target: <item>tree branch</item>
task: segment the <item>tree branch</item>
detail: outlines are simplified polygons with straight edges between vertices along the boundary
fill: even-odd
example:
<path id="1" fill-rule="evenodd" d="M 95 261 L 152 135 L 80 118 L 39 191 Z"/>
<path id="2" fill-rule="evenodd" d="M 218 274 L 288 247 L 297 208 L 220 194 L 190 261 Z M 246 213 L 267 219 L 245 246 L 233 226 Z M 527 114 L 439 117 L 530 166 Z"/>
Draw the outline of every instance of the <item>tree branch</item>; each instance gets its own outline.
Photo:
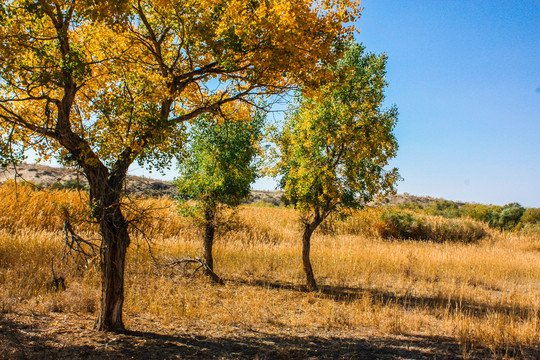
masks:
<path id="1" fill-rule="evenodd" d="M 214 271 L 211 270 L 201 258 L 187 258 L 179 259 L 172 256 L 173 260 L 167 264 L 162 265 L 163 267 L 167 267 L 184 266 L 191 263 L 198 264 L 199 266 L 194 272 L 195 274 L 200 268 L 204 269 L 208 276 L 215 282 L 223 286 L 224 282 Z"/>
<path id="2" fill-rule="evenodd" d="M 12 116 L 7 116 L 3 114 L 0 114 L 0 118 L 9 123 L 12 124 L 21 126 L 27 129 L 38 133 L 45 136 L 56 138 L 56 133 L 50 129 L 33 124 L 25 120 L 20 116 L 12 111 L 8 108 L 1 104 L 0 103 L 0 108 Z"/>

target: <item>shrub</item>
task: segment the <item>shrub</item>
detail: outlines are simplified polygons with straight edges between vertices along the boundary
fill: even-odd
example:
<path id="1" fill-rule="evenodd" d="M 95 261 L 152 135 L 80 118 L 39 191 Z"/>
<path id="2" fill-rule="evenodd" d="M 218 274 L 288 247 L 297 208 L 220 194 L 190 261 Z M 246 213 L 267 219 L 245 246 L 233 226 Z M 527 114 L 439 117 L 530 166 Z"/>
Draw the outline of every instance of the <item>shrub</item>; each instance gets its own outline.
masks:
<path id="1" fill-rule="evenodd" d="M 521 218 L 525 214 L 525 210 L 519 203 L 511 203 L 504 206 L 504 207 L 493 205 L 467 204 L 462 209 L 463 216 L 487 223 L 491 228 L 498 228 L 502 230 L 512 230 L 516 228 L 520 222 Z"/>
<path id="2" fill-rule="evenodd" d="M 380 215 L 383 223 L 379 230 L 379 235 L 385 238 L 407 239 L 418 240 L 429 240 L 438 242 L 451 241 L 468 243 L 477 241 L 487 236 L 487 232 L 483 226 L 473 221 L 459 219 L 447 219 L 443 217 L 432 217 L 400 211 L 387 210 Z"/>
<path id="3" fill-rule="evenodd" d="M 387 210 L 380 215 L 384 223 L 381 236 L 386 237 L 409 239 L 421 239 L 425 238 L 426 230 L 426 223 L 422 218 L 409 212 Z"/>
<path id="4" fill-rule="evenodd" d="M 504 207 L 500 213 L 499 218 L 499 228 L 506 230 L 510 230 L 515 228 L 520 222 L 521 218 L 526 210 L 518 203 L 511 203 L 504 206 Z"/>
<path id="5" fill-rule="evenodd" d="M 475 204 L 467 204 L 462 207 L 462 212 L 463 216 L 468 217 L 475 220 L 483 222 L 487 224 L 491 227 L 498 227 L 499 221 L 500 212 L 502 209 L 500 206 Z"/>
<path id="6" fill-rule="evenodd" d="M 413 202 L 405 202 L 397 205 L 398 208 L 402 210 L 424 210 L 425 208 L 425 206 L 421 204 Z"/>
<path id="7" fill-rule="evenodd" d="M 440 201 L 432 202 L 428 208 L 426 209 L 428 213 L 433 215 L 446 217 L 447 218 L 453 218 L 462 217 L 462 212 L 458 204 L 454 202 L 446 200 Z"/>
<path id="8" fill-rule="evenodd" d="M 520 221 L 519 228 L 531 232 L 540 232 L 540 208 L 527 208 L 523 214 Z"/>
<path id="9" fill-rule="evenodd" d="M 485 228 L 481 225 L 473 221 L 467 220 L 447 220 L 445 221 L 440 221 L 435 223 L 435 226 L 429 226 L 430 234 L 430 238 L 439 242 L 450 241 L 468 243 L 476 242 L 487 236 L 488 234 Z"/>
<path id="10" fill-rule="evenodd" d="M 88 186 L 81 184 L 78 180 L 74 179 L 69 179 L 62 183 L 63 182 L 56 182 L 50 185 L 49 188 L 51 190 L 61 190 L 65 189 L 76 190 L 88 190 L 89 188 Z"/>
<path id="11" fill-rule="evenodd" d="M 536 224 L 540 223 L 540 208 L 527 208 L 523 214 L 521 218 L 521 223 L 526 224 Z"/>

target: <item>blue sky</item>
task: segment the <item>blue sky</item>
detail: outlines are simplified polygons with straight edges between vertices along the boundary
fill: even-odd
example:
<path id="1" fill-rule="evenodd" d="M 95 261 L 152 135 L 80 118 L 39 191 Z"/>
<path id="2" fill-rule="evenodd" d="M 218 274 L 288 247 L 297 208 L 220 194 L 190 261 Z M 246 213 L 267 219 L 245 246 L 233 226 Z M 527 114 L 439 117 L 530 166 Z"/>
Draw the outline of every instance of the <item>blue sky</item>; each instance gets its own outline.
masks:
<path id="1" fill-rule="evenodd" d="M 387 69 L 387 104 L 397 104 L 400 113 L 396 134 L 400 148 L 398 155 L 392 164 L 398 167 L 404 180 L 398 185 L 398 191 L 419 195 L 427 195 L 456 200 L 503 204 L 516 201 L 526 206 L 540 207 L 540 1 L 400 1 L 362 0 L 364 11 L 358 23 L 361 32 L 355 37 L 371 51 L 387 53 L 389 57 Z"/>

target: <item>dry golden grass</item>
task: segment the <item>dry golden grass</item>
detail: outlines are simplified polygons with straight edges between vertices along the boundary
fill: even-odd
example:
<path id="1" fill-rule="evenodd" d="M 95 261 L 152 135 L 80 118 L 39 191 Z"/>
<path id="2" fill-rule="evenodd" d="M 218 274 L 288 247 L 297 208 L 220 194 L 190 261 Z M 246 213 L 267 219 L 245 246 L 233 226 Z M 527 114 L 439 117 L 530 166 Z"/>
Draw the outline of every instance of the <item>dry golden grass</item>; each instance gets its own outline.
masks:
<path id="1" fill-rule="evenodd" d="M 361 330 L 378 335 L 417 334 L 454 337 L 461 345 L 464 355 L 479 347 L 490 350 L 493 357 L 524 357 L 540 343 L 540 240 L 537 233 L 502 233 L 485 228 L 490 236 L 477 243 L 442 242 L 385 240 L 377 235 L 380 210 L 368 209 L 334 225 L 334 234 L 315 233 L 312 243 L 312 262 L 321 290 L 315 293 L 303 292 L 304 277 L 300 262 L 300 232 L 297 215 L 293 209 L 243 206 L 230 230 L 219 234 L 215 243 L 215 270 L 227 281 L 224 286 L 214 285 L 189 269 L 163 266 L 171 255 L 178 258 L 199 256 L 201 234 L 195 225 L 176 215 L 174 202 L 167 199 L 147 199 L 133 201 L 129 208 L 142 210 L 153 216 L 135 224 L 151 239 L 150 252 L 146 239 L 135 229 L 127 260 L 125 310 L 129 315 L 154 316 L 162 322 L 224 324 L 247 328 L 306 328 Z M 96 310 L 99 293 L 99 267 L 96 259 L 63 262 L 62 212 L 65 208 L 73 219 L 86 219 L 88 212 L 84 193 L 64 191 L 33 191 L 29 187 L 11 185 L 0 187 L 0 197 L 3 207 L 0 218 L 0 312 L 59 312 L 92 313 Z M 66 291 L 55 291 L 50 287 L 52 263 L 56 274 L 66 278 Z M 85 238 L 97 238 L 94 225 L 84 223 L 76 228 Z M 138 213 L 131 209 L 129 218 L 136 218 Z"/>

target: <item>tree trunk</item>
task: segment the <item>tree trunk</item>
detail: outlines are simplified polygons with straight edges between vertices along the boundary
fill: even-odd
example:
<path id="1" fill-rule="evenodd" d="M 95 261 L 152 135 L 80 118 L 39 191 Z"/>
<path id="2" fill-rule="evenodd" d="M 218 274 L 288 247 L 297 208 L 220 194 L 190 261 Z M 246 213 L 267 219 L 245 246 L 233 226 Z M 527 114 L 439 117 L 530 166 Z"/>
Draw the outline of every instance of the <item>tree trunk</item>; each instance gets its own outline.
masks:
<path id="1" fill-rule="evenodd" d="M 317 285 L 314 276 L 310 260 L 310 244 L 311 236 L 316 227 L 313 223 L 306 223 L 304 229 L 302 247 L 302 256 L 303 268 L 306 276 L 307 286 L 308 290 L 313 291 L 317 290 Z"/>
<path id="2" fill-rule="evenodd" d="M 128 224 L 121 211 L 119 203 L 117 202 L 105 208 L 99 220 L 102 236 L 102 244 L 100 253 L 101 259 L 102 291 L 99 315 L 95 325 L 96 329 L 102 331 L 114 331 L 123 330 L 124 326 L 122 318 L 122 310 L 124 298 L 124 280 L 125 258 L 127 249 L 130 243 L 128 231 Z"/>
<path id="3" fill-rule="evenodd" d="M 214 271 L 212 250 L 215 232 L 216 225 L 215 224 L 215 214 L 216 208 L 210 208 L 205 210 L 205 232 L 203 242 L 203 262 L 206 266 L 204 270 L 207 276 L 217 283 L 223 286 L 223 281 Z"/>
<path id="4" fill-rule="evenodd" d="M 204 261 L 208 268 L 213 272 L 214 268 L 213 265 L 213 261 L 212 250 L 214 238 L 215 231 L 214 216 L 214 212 L 211 210 L 205 210 L 205 232 L 203 242 L 203 257 Z"/>
<path id="5" fill-rule="evenodd" d="M 127 221 L 122 213 L 120 201 L 122 197 L 124 183 L 129 166 L 134 158 L 130 148 L 126 149 L 110 170 L 99 160 L 87 143 L 75 136 L 68 136 L 68 140 L 80 145 L 74 147 L 72 143 L 68 141 L 64 146 L 69 149 L 74 148 L 71 152 L 83 169 L 90 186 L 90 197 L 93 215 L 99 224 L 102 237 L 100 251 L 101 281 L 101 295 L 99 312 L 95 325 L 96 329 L 102 331 L 119 331 L 124 330 L 122 315 L 124 296 L 124 281 L 125 259 L 130 240 Z"/>

